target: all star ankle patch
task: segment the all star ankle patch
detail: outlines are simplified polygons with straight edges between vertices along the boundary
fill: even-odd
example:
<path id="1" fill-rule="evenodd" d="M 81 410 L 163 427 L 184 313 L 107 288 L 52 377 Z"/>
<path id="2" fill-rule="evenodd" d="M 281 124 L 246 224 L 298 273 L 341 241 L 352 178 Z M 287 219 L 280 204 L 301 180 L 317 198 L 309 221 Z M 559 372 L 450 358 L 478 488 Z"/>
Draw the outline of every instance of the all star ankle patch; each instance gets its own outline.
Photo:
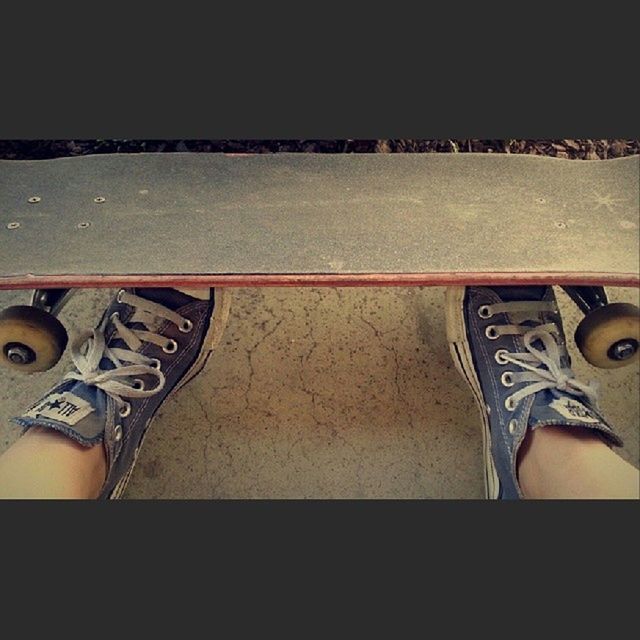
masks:
<path id="1" fill-rule="evenodd" d="M 71 426 L 76 424 L 82 419 L 94 411 L 94 407 L 87 401 L 69 392 L 62 393 L 53 393 L 46 397 L 28 410 L 23 417 L 35 419 L 43 418 L 57 421 Z"/>
<path id="2" fill-rule="evenodd" d="M 600 421 L 583 403 L 567 396 L 563 396 L 550 403 L 550 407 L 565 418 L 575 421 L 579 421 L 585 423 L 599 423 Z"/>

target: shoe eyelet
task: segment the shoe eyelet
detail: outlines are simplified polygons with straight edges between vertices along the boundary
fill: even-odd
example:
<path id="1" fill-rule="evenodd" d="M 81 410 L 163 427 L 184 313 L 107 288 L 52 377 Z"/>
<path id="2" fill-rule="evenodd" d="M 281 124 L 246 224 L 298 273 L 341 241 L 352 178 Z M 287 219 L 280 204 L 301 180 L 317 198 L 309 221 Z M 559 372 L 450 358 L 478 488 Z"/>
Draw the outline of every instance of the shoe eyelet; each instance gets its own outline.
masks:
<path id="1" fill-rule="evenodd" d="M 161 370 L 161 366 L 162 364 L 160 360 L 156 358 L 154 358 L 152 359 L 152 363 L 150 366 L 159 371 Z"/>
<path id="2" fill-rule="evenodd" d="M 118 442 L 122 439 L 123 432 L 122 431 L 122 427 L 120 424 L 116 424 L 114 428 L 114 439 L 117 443 Z"/>
<path id="3" fill-rule="evenodd" d="M 491 340 L 495 340 L 499 338 L 500 337 L 497 332 L 496 329 L 495 325 L 490 325 L 486 327 L 485 332 L 486 337 Z"/>
<path id="4" fill-rule="evenodd" d="M 510 420 L 509 424 L 508 425 L 508 430 L 511 435 L 513 435 L 515 433 L 517 426 L 517 421 L 515 420 Z"/>
<path id="5" fill-rule="evenodd" d="M 516 405 L 513 400 L 512 396 L 509 396 L 505 399 L 504 404 L 505 408 L 510 412 L 515 411 L 516 407 Z"/>
<path id="6" fill-rule="evenodd" d="M 111 314 L 111 315 L 109 320 L 112 324 L 115 318 L 120 319 L 120 315 L 119 312 L 115 312 Z"/>
<path id="7" fill-rule="evenodd" d="M 126 292 L 125 291 L 124 289 L 120 289 L 117 294 L 116 299 L 117 303 L 121 304 L 123 303 L 122 299 L 122 295 Z"/>
<path id="8" fill-rule="evenodd" d="M 171 339 L 162 347 L 162 348 L 164 352 L 168 354 L 172 354 L 176 352 L 178 349 L 178 344 L 175 340 Z"/>
<path id="9" fill-rule="evenodd" d="M 478 309 L 477 313 L 480 318 L 487 319 L 492 317 L 493 315 L 488 305 L 481 305 Z"/>
<path id="10" fill-rule="evenodd" d="M 119 410 L 119 413 L 120 417 L 127 417 L 131 412 L 131 407 L 130 403 L 126 402 L 125 403 Z"/>
<path id="11" fill-rule="evenodd" d="M 509 352 L 505 349 L 500 349 L 495 352 L 494 357 L 496 362 L 501 365 L 505 365 L 509 363 L 509 361 L 505 359 L 504 360 L 504 355 L 508 355 Z"/>
<path id="12" fill-rule="evenodd" d="M 193 328 L 193 323 L 188 319 L 184 319 L 182 323 L 179 327 L 180 332 L 185 333 L 190 333 Z"/>
<path id="13" fill-rule="evenodd" d="M 515 384 L 513 380 L 513 373 L 509 371 L 507 371 L 502 374 L 501 378 L 501 382 L 504 387 L 511 387 Z"/>
<path id="14" fill-rule="evenodd" d="M 145 385 L 143 380 L 139 379 L 134 379 L 133 383 L 133 387 L 138 390 L 143 390 L 145 389 Z"/>

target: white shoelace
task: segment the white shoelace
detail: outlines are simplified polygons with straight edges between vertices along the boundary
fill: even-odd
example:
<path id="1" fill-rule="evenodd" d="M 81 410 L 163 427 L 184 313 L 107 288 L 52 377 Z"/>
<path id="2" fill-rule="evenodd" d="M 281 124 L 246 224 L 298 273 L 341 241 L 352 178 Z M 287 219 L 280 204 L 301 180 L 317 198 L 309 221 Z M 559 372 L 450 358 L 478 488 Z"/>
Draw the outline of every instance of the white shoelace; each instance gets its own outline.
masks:
<path id="1" fill-rule="evenodd" d="M 527 320 L 539 321 L 538 313 L 548 311 L 557 312 L 556 304 L 548 302 L 509 302 L 490 305 L 484 305 L 485 317 L 490 317 L 497 313 L 507 312 L 519 318 L 517 324 L 491 325 L 492 335 L 521 335 L 527 352 L 510 353 L 504 350 L 498 354 L 503 363 L 511 363 L 523 369 L 521 372 L 504 372 L 502 378 L 503 385 L 510 387 L 522 383 L 529 383 L 507 398 L 513 408 L 523 399 L 545 389 L 556 389 L 575 396 L 586 396 L 593 405 L 597 405 L 597 387 L 594 382 L 586 383 L 577 380 L 570 368 L 562 367 L 561 357 L 567 353 L 564 344 L 561 351 L 556 337 L 561 333 L 555 323 L 541 324 L 533 328 L 522 325 Z M 536 341 L 542 342 L 543 350 L 533 346 Z"/>
<path id="2" fill-rule="evenodd" d="M 148 330 L 134 330 L 123 324 L 116 312 L 106 319 L 95 329 L 82 332 L 74 341 L 71 347 L 71 354 L 73 362 L 78 371 L 66 374 L 64 379 L 73 379 L 97 387 L 115 400 L 118 410 L 121 411 L 129 405 L 123 398 L 139 398 L 152 396 L 162 390 L 165 384 L 165 376 L 160 369 L 160 361 L 136 352 L 144 342 L 153 343 L 165 349 L 175 344 L 175 342 L 150 330 L 158 327 L 158 319 L 166 319 L 180 327 L 190 324 L 189 321 L 164 306 L 126 292 L 122 290 L 118 295 L 118 300 L 134 308 L 135 311 L 128 323 L 140 323 Z M 128 348 L 111 348 L 106 344 L 105 331 L 110 321 L 117 331 L 112 338 L 119 337 L 124 341 Z M 151 388 L 145 388 L 138 376 L 152 376 L 157 379 L 157 384 Z M 103 358 L 109 359 L 114 365 L 113 369 L 100 369 L 100 363 Z"/>

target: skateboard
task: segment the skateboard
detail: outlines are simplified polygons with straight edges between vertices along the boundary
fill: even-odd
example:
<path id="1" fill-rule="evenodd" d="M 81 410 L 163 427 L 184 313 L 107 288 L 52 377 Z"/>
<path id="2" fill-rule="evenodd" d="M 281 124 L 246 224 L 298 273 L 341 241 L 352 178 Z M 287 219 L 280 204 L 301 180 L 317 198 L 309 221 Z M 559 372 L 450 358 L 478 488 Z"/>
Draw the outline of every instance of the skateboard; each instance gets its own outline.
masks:
<path id="1" fill-rule="evenodd" d="M 604 286 L 640 286 L 640 157 L 590 161 L 498 154 L 297 154 L 243 155 L 171 153 L 165 154 L 114 154 L 32 161 L 0 160 L 0 289 L 34 289 L 30 305 L 8 308 L 0 313 L 0 363 L 19 371 L 34 372 L 53 367 L 66 346 L 66 332 L 57 317 L 75 288 L 142 286 L 165 287 L 342 286 L 561 285 L 586 315 L 574 335 L 579 348 L 589 363 L 610 369 L 638 360 L 639 310 L 631 304 L 609 304 Z"/>

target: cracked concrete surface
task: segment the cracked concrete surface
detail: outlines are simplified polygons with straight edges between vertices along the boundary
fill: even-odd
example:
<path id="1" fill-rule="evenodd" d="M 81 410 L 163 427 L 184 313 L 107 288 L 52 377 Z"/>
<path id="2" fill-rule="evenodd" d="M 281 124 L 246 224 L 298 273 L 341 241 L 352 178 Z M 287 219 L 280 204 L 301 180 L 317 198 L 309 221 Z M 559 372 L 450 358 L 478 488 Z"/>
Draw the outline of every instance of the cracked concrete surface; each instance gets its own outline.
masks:
<path id="1" fill-rule="evenodd" d="M 482 498 L 483 490 L 479 416 L 472 396 L 451 362 L 446 341 L 442 288 L 264 288 L 260 289 L 233 289 L 231 317 L 222 342 L 203 373 L 163 406 L 151 428 L 124 497 L 131 498 Z M 602 408 L 626 441 L 620 455 L 637 466 L 639 457 L 639 366 L 604 372 L 588 366 L 573 350 L 574 368 L 579 378 L 600 382 Z M 70 364 L 68 353 L 52 371 L 28 377 L 0 372 L 0 452 L 5 450 L 20 434 L 8 421 L 59 380 Z M 87 290 L 78 292 L 61 315 L 71 334 L 95 323 L 114 290 Z M 558 292 L 568 336 L 581 316 L 562 291 Z M 0 307 L 27 302 L 29 293 L 0 291 Z M 637 289 L 611 289 L 612 300 L 638 303 Z"/>

